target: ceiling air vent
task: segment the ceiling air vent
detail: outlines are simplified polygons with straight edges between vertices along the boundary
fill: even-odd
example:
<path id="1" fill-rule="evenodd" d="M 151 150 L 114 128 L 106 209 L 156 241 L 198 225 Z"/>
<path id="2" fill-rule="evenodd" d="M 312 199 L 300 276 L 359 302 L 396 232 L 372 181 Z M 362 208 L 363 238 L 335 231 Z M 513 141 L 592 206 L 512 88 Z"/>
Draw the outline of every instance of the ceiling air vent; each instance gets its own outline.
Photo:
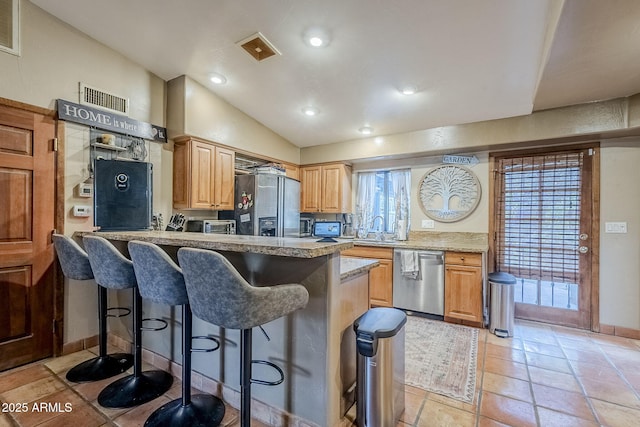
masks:
<path id="1" fill-rule="evenodd" d="M 129 99 L 103 91 L 80 82 L 80 104 L 88 105 L 119 113 L 127 114 L 129 109 Z"/>
<path id="2" fill-rule="evenodd" d="M 242 40 L 237 43 L 239 45 L 256 60 L 259 62 L 264 60 L 272 56 L 282 54 L 259 32 Z"/>

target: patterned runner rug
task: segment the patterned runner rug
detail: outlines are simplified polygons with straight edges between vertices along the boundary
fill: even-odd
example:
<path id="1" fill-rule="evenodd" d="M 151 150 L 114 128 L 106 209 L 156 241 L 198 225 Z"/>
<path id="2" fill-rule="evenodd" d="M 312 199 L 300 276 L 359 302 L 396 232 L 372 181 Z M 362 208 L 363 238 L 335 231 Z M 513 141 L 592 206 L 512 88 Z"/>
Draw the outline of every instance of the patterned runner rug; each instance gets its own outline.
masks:
<path id="1" fill-rule="evenodd" d="M 472 403 L 475 392 L 478 339 L 478 330 L 474 328 L 437 321 L 409 315 L 405 327 L 405 383 L 432 392 L 450 397 L 468 403 Z"/>

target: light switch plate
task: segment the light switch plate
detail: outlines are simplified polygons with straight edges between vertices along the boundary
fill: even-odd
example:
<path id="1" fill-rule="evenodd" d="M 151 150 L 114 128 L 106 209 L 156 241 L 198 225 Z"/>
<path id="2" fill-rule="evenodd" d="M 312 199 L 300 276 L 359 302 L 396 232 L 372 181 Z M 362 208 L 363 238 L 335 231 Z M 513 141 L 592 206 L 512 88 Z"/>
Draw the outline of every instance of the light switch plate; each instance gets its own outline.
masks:
<path id="1" fill-rule="evenodd" d="M 429 220 L 423 219 L 421 223 L 421 227 L 424 228 L 432 229 L 435 228 L 435 224 L 434 220 Z"/>
<path id="2" fill-rule="evenodd" d="M 627 222 L 605 222 L 605 232 L 608 233 L 627 233 Z"/>

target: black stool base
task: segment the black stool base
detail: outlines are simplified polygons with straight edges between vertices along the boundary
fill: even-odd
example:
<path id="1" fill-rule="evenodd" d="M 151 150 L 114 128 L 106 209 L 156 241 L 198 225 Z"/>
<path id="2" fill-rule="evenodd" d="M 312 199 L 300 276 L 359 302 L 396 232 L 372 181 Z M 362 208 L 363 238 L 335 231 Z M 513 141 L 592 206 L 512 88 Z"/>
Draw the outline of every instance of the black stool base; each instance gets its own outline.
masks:
<path id="1" fill-rule="evenodd" d="M 173 382 L 173 378 L 169 373 L 159 370 L 153 371 L 143 371 L 139 376 L 131 375 L 120 379 L 112 383 L 102 390 L 98 397 L 98 402 L 101 406 L 111 408 L 128 408 L 140 405 L 148 402 L 164 394 L 171 386 Z"/>
<path id="2" fill-rule="evenodd" d="M 99 381 L 115 376 L 124 372 L 133 366 L 133 355 L 126 353 L 115 353 L 108 355 L 94 358 L 81 363 L 70 369 L 66 375 L 66 380 L 77 383 Z"/>
<path id="3" fill-rule="evenodd" d="M 181 397 L 172 401 L 164 405 L 153 413 L 146 421 L 144 427 L 165 427 L 186 426 L 193 427 L 216 426 L 220 425 L 225 413 L 225 407 L 223 402 L 218 398 L 214 396 L 205 394 L 200 394 L 192 397 L 191 402 L 183 406 Z"/>

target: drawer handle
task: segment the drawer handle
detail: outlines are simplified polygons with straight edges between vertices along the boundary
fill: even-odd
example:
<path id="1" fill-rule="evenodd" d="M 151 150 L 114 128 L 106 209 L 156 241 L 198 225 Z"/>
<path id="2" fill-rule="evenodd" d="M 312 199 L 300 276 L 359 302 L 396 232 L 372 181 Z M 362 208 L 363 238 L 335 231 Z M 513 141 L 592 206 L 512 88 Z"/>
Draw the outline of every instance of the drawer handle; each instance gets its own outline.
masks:
<path id="1" fill-rule="evenodd" d="M 460 257 L 460 260 L 463 261 L 466 259 L 464 257 Z"/>

